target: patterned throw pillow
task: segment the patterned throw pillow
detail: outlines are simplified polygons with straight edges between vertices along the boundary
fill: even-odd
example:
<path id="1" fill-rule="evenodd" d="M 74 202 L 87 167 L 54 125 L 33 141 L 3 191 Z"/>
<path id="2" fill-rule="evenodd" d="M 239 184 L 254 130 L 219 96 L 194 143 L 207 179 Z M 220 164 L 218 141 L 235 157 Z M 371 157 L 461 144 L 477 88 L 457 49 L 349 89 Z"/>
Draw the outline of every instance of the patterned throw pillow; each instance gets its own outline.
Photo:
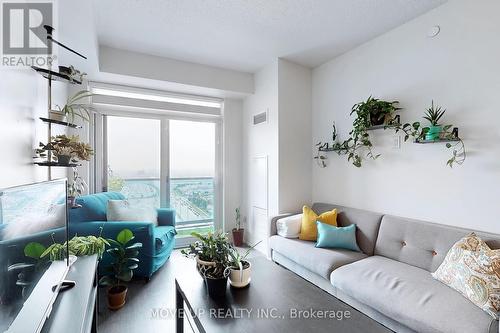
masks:
<path id="1" fill-rule="evenodd" d="M 496 319 L 500 310 L 500 250 L 491 250 L 488 245 L 472 232 L 471 234 L 463 238 L 453 245 L 443 262 L 432 276 L 452 288 L 459 292 L 479 307 Z"/>

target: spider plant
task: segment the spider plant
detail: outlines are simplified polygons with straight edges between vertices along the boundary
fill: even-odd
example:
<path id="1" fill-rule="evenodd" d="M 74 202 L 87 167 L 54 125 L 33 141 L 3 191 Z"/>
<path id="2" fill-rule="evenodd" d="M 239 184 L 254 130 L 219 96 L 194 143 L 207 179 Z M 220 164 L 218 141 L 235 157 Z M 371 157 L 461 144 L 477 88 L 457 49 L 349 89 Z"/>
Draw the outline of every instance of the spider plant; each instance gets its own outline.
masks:
<path id="1" fill-rule="evenodd" d="M 94 95 L 88 90 L 82 90 L 69 97 L 64 107 L 56 106 L 59 112 L 63 114 L 66 118 L 72 122 L 74 122 L 75 118 L 78 117 L 85 121 L 90 122 L 91 112 L 95 109 L 89 104 L 82 101 Z"/>

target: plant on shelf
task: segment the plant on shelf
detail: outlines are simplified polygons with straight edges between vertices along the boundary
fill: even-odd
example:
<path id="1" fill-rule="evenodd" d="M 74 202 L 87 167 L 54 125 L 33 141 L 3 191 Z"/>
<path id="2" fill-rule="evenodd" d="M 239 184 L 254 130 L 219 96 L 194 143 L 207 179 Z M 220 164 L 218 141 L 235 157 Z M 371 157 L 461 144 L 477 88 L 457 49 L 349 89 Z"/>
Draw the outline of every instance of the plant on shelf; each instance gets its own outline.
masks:
<path id="1" fill-rule="evenodd" d="M 367 129 L 373 126 L 382 125 L 387 123 L 393 116 L 395 112 L 401 109 L 397 107 L 399 101 L 385 101 L 374 98 L 371 95 L 367 100 L 356 104 L 352 107 L 351 111 L 351 115 L 355 113 L 356 114 L 356 118 L 354 123 L 354 127 L 360 129 Z"/>
<path id="2" fill-rule="evenodd" d="M 124 306 L 126 299 L 127 288 L 126 283 L 130 281 L 133 276 L 133 272 L 138 266 L 139 258 L 138 260 L 139 249 L 143 247 L 141 242 L 131 243 L 135 239 L 133 232 L 127 228 L 119 232 L 115 240 L 113 239 L 107 239 L 107 242 L 112 246 L 105 251 L 110 254 L 113 259 L 111 264 L 107 267 L 108 275 L 103 276 L 99 281 L 100 284 L 109 287 L 107 292 L 108 298 L 108 307 L 112 310 L 117 310 Z"/>
<path id="3" fill-rule="evenodd" d="M 241 226 L 241 218 L 240 209 L 239 207 L 235 209 L 235 213 L 236 215 L 235 217 L 236 227 L 232 229 L 233 242 L 235 246 L 242 246 L 243 244 L 244 234 L 244 230 Z"/>
<path id="4" fill-rule="evenodd" d="M 229 279 L 230 283 L 233 287 L 241 288 L 246 286 L 250 283 L 251 277 L 251 263 L 247 260 L 246 260 L 252 249 L 253 249 L 263 241 L 260 241 L 255 244 L 246 250 L 242 256 L 237 249 L 233 248 L 231 249 L 230 254 L 231 262 Z"/>
<path id="5" fill-rule="evenodd" d="M 230 273 L 230 265 L 231 267 L 230 255 L 232 248 L 227 237 L 227 234 L 221 231 L 204 235 L 194 232 L 190 234 L 198 240 L 187 248 L 180 252 L 187 257 L 195 257 L 198 271 L 205 281 L 209 295 L 216 298 L 225 294 L 227 285 L 227 280 Z"/>
<path id="6" fill-rule="evenodd" d="M 371 95 L 366 101 L 355 104 L 351 110 L 350 115 L 356 115 L 353 124 L 353 128 L 349 133 L 349 138 L 341 143 L 335 142 L 333 144 L 331 150 L 336 152 L 340 155 L 346 155 L 348 160 L 356 167 L 362 167 L 363 153 L 367 158 L 376 159 L 381 155 L 374 153 L 372 149 L 373 145 L 370 139 L 368 131 L 372 126 L 383 125 L 392 126 L 395 112 L 401 109 L 397 106 L 399 101 L 385 101 L 374 98 Z"/>
<path id="7" fill-rule="evenodd" d="M 440 138 L 440 135 L 443 129 L 439 122 L 445 113 L 447 109 L 442 109 L 440 106 L 436 107 L 434 106 L 434 102 L 432 99 L 431 106 L 426 111 L 423 118 L 430 122 L 430 127 L 426 130 L 425 135 L 426 140 L 436 140 Z"/>
<path id="8" fill-rule="evenodd" d="M 78 136 L 73 136 L 60 135 L 51 138 L 51 142 L 47 144 L 40 143 L 38 149 L 36 149 L 37 157 L 47 158 L 49 150 L 53 152 L 52 156 L 53 160 L 62 165 L 67 165 L 71 162 L 76 163 L 81 160 L 84 161 L 89 161 L 91 156 L 93 155 L 93 151 L 90 145 L 80 141 Z"/>
<path id="9" fill-rule="evenodd" d="M 396 133 L 403 132 L 405 142 L 412 138 L 418 143 L 426 141 L 448 141 L 446 147 L 452 150 L 452 157 L 447 160 L 447 165 L 451 167 L 463 164 L 466 158 L 466 149 L 463 141 L 458 135 L 458 128 L 453 128 L 453 125 L 442 125 L 441 120 L 444 115 L 446 110 L 439 106 L 435 106 L 433 100 L 430 107 L 426 111 L 423 118 L 429 122 L 430 126 L 422 126 L 421 122 L 416 122 L 401 124 L 399 120 L 399 116 L 394 116 L 394 112 L 401 109 L 396 106 L 398 102 L 389 102 L 379 101 L 370 97 L 366 102 L 359 103 L 353 106 L 351 114 L 356 113 L 356 117 L 353 123 L 353 128 L 349 134 L 349 138 L 342 142 L 335 142 L 336 132 L 334 132 L 333 144 L 320 142 L 316 144 L 317 153 L 314 158 L 320 167 L 326 167 L 326 162 L 327 156 L 323 153 L 329 151 L 333 151 L 340 155 L 347 155 L 349 161 L 357 167 L 362 167 L 362 152 L 366 152 L 366 157 L 373 159 L 377 159 L 381 154 L 375 155 L 372 150 L 373 145 L 367 132 L 373 124 L 372 117 L 366 107 L 377 101 L 384 106 L 379 108 L 387 110 L 382 112 L 378 112 L 375 118 L 380 119 L 381 114 L 385 114 L 384 119 L 384 129 L 394 129 Z"/>
<path id="10" fill-rule="evenodd" d="M 445 115 L 446 110 L 439 106 L 435 108 L 433 100 L 431 106 L 426 111 L 423 118 L 429 122 L 431 126 L 427 127 L 422 126 L 420 122 L 407 123 L 403 124 L 394 124 L 393 128 L 397 134 L 401 130 L 404 134 L 404 141 L 406 142 L 411 138 L 416 142 L 421 142 L 422 140 L 433 141 L 440 141 L 438 140 L 448 141 L 445 146 L 449 149 L 452 149 L 452 157 L 448 159 L 446 164 L 451 167 L 455 165 L 462 165 L 466 158 L 466 150 L 464 142 L 458 135 L 458 128 L 453 128 L 453 125 L 440 125 L 440 119 Z"/>
<path id="11" fill-rule="evenodd" d="M 349 134 L 350 138 L 342 143 L 336 145 L 340 154 L 344 154 L 348 156 L 348 161 L 350 161 L 357 167 L 361 167 L 362 163 L 362 158 L 361 151 L 366 151 L 366 157 L 373 159 L 377 159 L 380 155 L 374 155 L 372 149 L 373 145 L 370 139 L 368 131 L 372 126 L 387 124 L 392 121 L 394 113 L 402 108 L 397 107 L 399 101 L 394 101 L 390 102 L 377 99 L 370 96 L 367 101 L 356 104 L 352 107 L 350 115 L 356 114 L 356 116 L 353 122 L 353 128 Z"/>
<path id="12" fill-rule="evenodd" d="M 62 121 L 69 121 L 73 123 L 77 117 L 89 123 L 91 118 L 91 113 L 94 109 L 92 105 L 88 104 L 85 100 L 93 95 L 90 91 L 86 90 L 81 90 L 76 93 L 68 98 L 66 104 L 62 108 L 58 105 L 56 105 L 57 110 L 51 110 L 50 115 L 51 119 Z"/>
<path id="13" fill-rule="evenodd" d="M 59 66 L 59 73 L 66 75 L 70 78 L 70 81 L 73 81 L 78 80 L 79 82 L 83 81 L 84 77 L 88 74 L 86 73 L 76 69 L 73 65 L 68 66 L 70 67 L 63 66 Z"/>

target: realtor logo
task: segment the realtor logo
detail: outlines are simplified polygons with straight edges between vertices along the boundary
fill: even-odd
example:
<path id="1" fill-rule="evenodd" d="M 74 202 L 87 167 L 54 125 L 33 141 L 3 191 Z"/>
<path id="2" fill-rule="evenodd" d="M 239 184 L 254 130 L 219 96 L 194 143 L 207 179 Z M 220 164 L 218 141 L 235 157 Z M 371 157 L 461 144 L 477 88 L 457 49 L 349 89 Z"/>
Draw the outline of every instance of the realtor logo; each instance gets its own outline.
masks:
<path id="1" fill-rule="evenodd" d="M 2 65 L 7 66 L 15 66 L 46 65 L 50 58 L 50 50 L 47 41 L 47 33 L 43 25 L 53 26 L 53 3 L 49 1 L 39 2 L 29 2 L 3 1 L 2 6 L 2 50 L 3 56 L 2 61 Z"/>

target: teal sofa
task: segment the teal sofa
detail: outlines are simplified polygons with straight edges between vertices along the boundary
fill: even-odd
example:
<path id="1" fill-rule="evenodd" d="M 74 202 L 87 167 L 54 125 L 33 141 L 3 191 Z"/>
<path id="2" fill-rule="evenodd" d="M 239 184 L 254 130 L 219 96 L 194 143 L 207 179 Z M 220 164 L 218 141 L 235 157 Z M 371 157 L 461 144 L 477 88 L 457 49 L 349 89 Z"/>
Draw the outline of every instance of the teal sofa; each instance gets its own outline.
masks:
<path id="1" fill-rule="evenodd" d="M 104 192 L 80 197 L 76 202 L 83 207 L 69 210 L 69 234 L 70 238 L 76 235 L 82 236 L 89 235 L 99 235 L 102 226 L 102 237 L 115 239 L 118 233 L 125 228 L 129 229 L 135 234 L 135 241 L 140 242 L 144 245 L 139 254 L 139 266 L 134 272 L 134 276 L 148 279 L 168 260 L 175 245 L 175 212 L 173 209 L 163 208 L 158 209 L 158 225 L 151 223 L 140 221 L 107 221 L 106 217 L 107 203 L 109 199 L 118 200 L 126 199 L 121 193 L 115 192 Z M 99 274 L 105 273 L 105 267 L 110 263 L 111 259 L 110 255 L 105 253 L 99 265 Z"/>

